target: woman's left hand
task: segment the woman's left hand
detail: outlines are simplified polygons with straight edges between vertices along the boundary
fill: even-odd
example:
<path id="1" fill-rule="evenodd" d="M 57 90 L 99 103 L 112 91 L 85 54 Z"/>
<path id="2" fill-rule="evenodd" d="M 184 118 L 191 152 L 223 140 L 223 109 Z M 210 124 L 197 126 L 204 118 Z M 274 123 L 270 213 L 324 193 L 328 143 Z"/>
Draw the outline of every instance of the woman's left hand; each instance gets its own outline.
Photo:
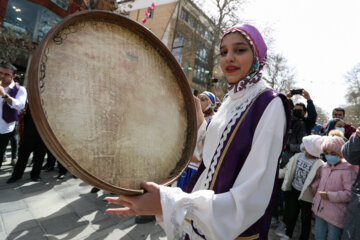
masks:
<path id="1" fill-rule="evenodd" d="M 145 194 L 137 196 L 128 196 L 122 195 L 118 197 L 107 197 L 104 199 L 110 203 L 117 204 L 123 206 L 123 208 L 110 208 L 105 211 L 106 214 L 116 214 L 122 216 L 147 215 L 162 215 L 162 209 L 160 199 L 160 190 L 159 185 L 151 182 L 144 182 L 140 184 L 142 188 L 147 191 Z"/>

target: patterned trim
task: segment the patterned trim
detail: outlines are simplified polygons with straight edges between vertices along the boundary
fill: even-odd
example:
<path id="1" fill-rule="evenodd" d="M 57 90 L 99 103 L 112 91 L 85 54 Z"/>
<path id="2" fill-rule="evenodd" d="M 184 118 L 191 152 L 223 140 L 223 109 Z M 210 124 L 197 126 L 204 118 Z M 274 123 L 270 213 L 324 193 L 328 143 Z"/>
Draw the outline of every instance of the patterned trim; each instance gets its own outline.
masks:
<path id="1" fill-rule="evenodd" d="M 252 235 L 253 236 L 243 237 L 238 237 L 234 239 L 236 240 L 255 240 L 260 238 L 259 232 L 258 234 Z"/>
<path id="2" fill-rule="evenodd" d="M 223 148 L 223 144 L 226 139 L 226 137 L 231 130 L 231 128 L 236 121 L 238 116 L 236 115 L 241 115 L 242 112 L 247 108 L 253 104 L 258 97 L 259 96 L 264 92 L 270 89 L 266 88 L 258 93 L 249 104 L 243 104 L 244 108 L 242 109 L 236 114 L 234 116 L 223 133 L 223 134 L 218 147 L 211 163 L 207 174 L 206 181 L 204 185 L 205 189 L 209 189 L 210 180 L 211 176 L 214 176 L 215 172 L 217 175 L 216 171 L 218 171 L 218 167 L 214 168 L 218 165 L 218 159 L 220 155 L 220 153 Z M 220 159 L 221 163 L 223 158 L 223 153 L 222 153 Z M 227 150 L 228 146 L 227 144 L 227 149 L 225 146 L 225 153 Z"/>
<path id="3" fill-rule="evenodd" d="M 224 151 L 223 151 L 218 164 L 217 165 L 211 184 L 209 189 L 212 190 L 214 186 L 217 176 L 224 158 L 230 145 L 236 134 L 240 126 L 247 114 L 250 109 L 255 102 L 261 94 L 269 90 L 267 89 L 261 92 L 253 99 L 251 103 L 247 108 L 245 112 L 241 117 L 235 128 L 232 133 L 229 140 L 226 145 Z"/>

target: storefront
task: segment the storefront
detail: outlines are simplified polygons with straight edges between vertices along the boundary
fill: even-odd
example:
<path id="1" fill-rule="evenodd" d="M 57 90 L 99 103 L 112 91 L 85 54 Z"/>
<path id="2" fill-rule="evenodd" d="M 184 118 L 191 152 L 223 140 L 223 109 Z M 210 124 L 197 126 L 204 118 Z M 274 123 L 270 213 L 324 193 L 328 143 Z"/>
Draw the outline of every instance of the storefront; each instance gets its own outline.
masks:
<path id="1" fill-rule="evenodd" d="M 18 44 L 20 47 L 29 48 L 29 44 L 25 45 L 27 39 L 29 41 L 34 49 L 36 46 L 50 29 L 59 21 L 70 14 L 79 10 L 86 9 L 86 6 L 82 0 L 4 0 L 0 0 L 0 28 L 1 26 L 3 36 L 0 37 L 0 43 L 3 48 L 3 51 L 7 51 L 6 48 L 14 47 L 14 42 L 16 43 L 23 42 L 23 44 Z M 27 52 L 19 50 L 24 53 L 16 56 L 13 63 L 24 72 L 28 64 L 28 60 L 32 51 Z M 4 61 L 9 59 L 0 59 Z M 8 37 L 4 35 L 8 33 Z M 6 44 L 13 44 L 7 46 Z M 12 52 L 8 54 L 14 54 Z"/>

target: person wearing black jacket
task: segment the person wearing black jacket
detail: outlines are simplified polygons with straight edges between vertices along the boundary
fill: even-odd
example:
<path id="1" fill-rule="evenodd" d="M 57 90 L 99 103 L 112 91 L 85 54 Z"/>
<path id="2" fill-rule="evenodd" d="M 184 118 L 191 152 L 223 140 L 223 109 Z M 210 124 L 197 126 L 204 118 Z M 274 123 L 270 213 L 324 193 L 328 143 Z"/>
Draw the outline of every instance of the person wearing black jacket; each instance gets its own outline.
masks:
<path id="1" fill-rule="evenodd" d="M 40 136 L 36 128 L 31 115 L 30 109 L 28 103 L 25 107 L 25 110 L 22 114 L 24 125 L 24 129 L 22 139 L 20 140 L 20 144 L 18 156 L 18 159 L 11 177 L 7 181 L 8 184 L 12 183 L 22 178 L 24 172 L 30 155 L 33 151 L 33 165 L 30 177 L 32 181 L 40 181 L 41 179 L 40 175 L 41 169 L 47 149 Z"/>
<path id="2" fill-rule="evenodd" d="M 307 107 L 306 105 L 302 103 L 298 103 L 294 106 L 292 101 L 291 99 L 293 96 L 292 91 L 289 91 L 286 95 L 290 102 L 294 107 L 294 109 L 297 109 L 302 110 L 301 113 L 301 118 L 303 119 L 305 126 L 307 135 L 310 135 L 312 130 L 315 125 L 317 118 L 317 112 L 314 104 L 308 92 L 304 89 L 301 90 L 303 90 L 301 94 L 300 95 L 304 97 L 307 101 Z M 307 117 L 305 117 L 306 112 L 307 113 Z"/>
<path id="3" fill-rule="evenodd" d="M 351 198 L 348 206 L 345 224 L 342 237 L 342 240 L 360 239 L 360 231 L 359 227 L 360 217 L 359 213 L 360 211 L 360 172 L 359 172 L 356 180 L 352 186 L 351 193 Z M 344 144 L 342 148 L 342 153 L 347 161 L 351 164 L 356 165 L 360 165 L 360 127 L 358 127 L 355 134 L 350 137 L 349 141 Z"/>

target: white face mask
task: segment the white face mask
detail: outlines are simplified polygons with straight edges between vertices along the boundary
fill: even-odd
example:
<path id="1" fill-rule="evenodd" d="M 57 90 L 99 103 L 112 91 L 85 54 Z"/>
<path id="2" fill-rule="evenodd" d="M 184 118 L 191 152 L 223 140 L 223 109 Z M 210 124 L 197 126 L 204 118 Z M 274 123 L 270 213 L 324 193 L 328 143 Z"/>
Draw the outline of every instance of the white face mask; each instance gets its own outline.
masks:
<path id="1" fill-rule="evenodd" d="M 340 127 L 336 127 L 336 130 L 338 130 L 342 132 L 344 135 L 345 133 L 345 128 L 342 127 L 338 128 Z"/>

